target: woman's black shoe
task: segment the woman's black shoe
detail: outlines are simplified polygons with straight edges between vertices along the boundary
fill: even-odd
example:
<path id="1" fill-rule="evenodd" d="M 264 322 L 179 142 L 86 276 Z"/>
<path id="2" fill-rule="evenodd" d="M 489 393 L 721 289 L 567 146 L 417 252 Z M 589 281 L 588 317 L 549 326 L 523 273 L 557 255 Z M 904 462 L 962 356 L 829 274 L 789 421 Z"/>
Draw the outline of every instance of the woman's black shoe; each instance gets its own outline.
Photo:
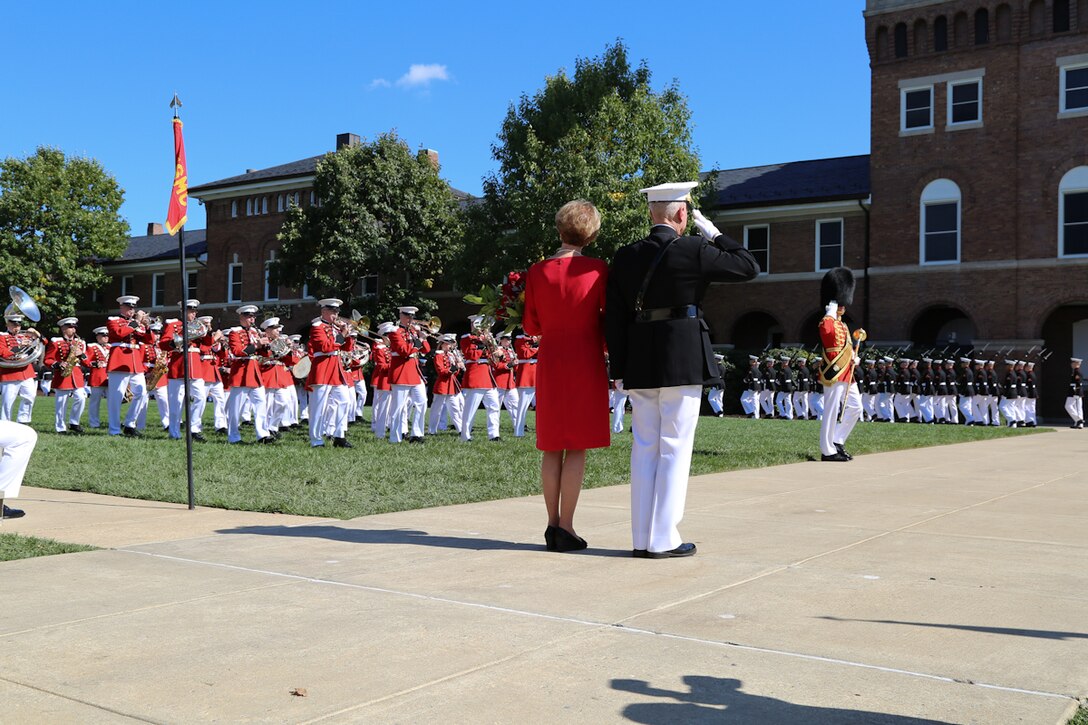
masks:
<path id="1" fill-rule="evenodd" d="M 557 551 L 557 535 L 558 527 L 548 525 L 544 534 L 546 545 L 546 551 Z"/>
<path id="2" fill-rule="evenodd" d="M 560 527 L 555 527 L 555 531 L 557 551 L 561 552 L 576 551 L 586 549 L 588 545 L 584 539 L 575 535 Z"/>

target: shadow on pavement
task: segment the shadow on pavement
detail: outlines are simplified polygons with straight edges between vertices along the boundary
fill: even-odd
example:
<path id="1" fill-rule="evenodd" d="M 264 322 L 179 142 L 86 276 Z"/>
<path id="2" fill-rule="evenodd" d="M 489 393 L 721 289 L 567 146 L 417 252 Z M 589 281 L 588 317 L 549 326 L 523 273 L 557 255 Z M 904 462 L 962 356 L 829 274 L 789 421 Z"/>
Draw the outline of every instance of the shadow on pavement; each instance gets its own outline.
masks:
<path id="1" fill-rule="evenodd" d="M 1058 640 L 1088 639 L 1088 633 L 1084 633 L 985 626 L 948 624 L 889 620 L 857 619 L 828 616 L 817 617 L 829 621 L 891 624 L 924 627 L 954 629 L 966 631 Z"/>
<path id="2" fill-rule="evenodd" d="M 611 680 L 613 689 L 640 695 L 665 699 L 672 702 L 638 703 L 627 705 L 621 713 L 628 721 L 653 725 L 663 725 L 675 723 L 736 723 L 770 725 L 778 723 L 817 725 L 940 725 L 943 721 L 858 710 L 801 705 L 774 698 L 745 693 L 740 689 L 742 682 L 736 679 L 689 675 L 682 679 L 689 688 L 688 692 L 659 689 L 642 680 L 618 679 Z"/>
<path id="3" fill-rule="evenodd" d="M 361 529 L 329 525 L 281 526 L 247 526 L 217 530 L 222 534 L 241 534 L 267 536 L 319 538 L 348 543 L 367 544 L 385 544 L 412 545 L 482 551 L 487 550 L 544 551 L 543 544 L 514 542 L 476 537 L 459 537 L 443 535 L 432 535 L 422 530 L 394 529 Z M 591 548 L 569 554 L 609 557 L 631 557 L 631 551 Z"/>

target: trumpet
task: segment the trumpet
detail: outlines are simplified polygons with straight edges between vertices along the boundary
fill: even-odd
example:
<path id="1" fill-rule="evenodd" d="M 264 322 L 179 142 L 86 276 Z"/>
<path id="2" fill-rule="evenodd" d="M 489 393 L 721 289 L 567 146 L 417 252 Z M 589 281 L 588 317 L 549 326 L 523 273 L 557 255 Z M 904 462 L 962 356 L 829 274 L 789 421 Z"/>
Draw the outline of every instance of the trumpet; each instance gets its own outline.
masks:
<path id="1" fill-rule="evenodd" d="M 348 323 L 354 335 L 376 341 L 384 341 L 382 337 L 370 332 L 372 322 L 369 317 L 361 314 L 356 310 L 352 310 L 352 318 Z"/>
<path id="2" fill-rule="evenodd" d="M 427 337 L 437 338 L 441 329 L 442 323 L 441 319 L 437 316 L 433 316 L 424 321 L 417 321 L 414 326 L 417 330 Z"/>

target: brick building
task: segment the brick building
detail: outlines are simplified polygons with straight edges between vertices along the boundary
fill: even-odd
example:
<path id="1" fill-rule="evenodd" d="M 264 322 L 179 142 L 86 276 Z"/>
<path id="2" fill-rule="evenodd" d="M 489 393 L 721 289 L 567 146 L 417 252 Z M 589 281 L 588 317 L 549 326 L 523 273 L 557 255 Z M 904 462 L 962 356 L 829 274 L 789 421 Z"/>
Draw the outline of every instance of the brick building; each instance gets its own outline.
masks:
<path id="1" fill-rule="evenodd" d="M 1088 357 L 1088 69 L 1088 0 L 943 1 L 939 0 L 868 0 L 865 17 L 871 68 L 871 155 L 722 172 L 713 216 L 721 228 L 766 258 L 768 273 L 748 285 L 718 288 L 705 305 L 717 341 L 758 349 L 768 342 L 814 342 L 820 271 L 841 260 L 857 272 L 859 287 L 850 315 L 876 343 L 1026 349 L 1044 345 L 1055 352 L 1042 371 L 1043 415 L 1060 416 L 1069 355 Z"/>

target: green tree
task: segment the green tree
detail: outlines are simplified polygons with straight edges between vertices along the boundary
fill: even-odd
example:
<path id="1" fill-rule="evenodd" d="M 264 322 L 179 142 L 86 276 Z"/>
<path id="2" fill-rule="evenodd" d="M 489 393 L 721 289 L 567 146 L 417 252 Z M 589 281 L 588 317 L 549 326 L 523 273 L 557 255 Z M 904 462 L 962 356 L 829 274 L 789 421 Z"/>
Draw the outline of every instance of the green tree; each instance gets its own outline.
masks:
<path id="1" fill-rule="evenodd" d="M 398 305 L 413 304 L 428 312 L 437 306 L 426 294 L 461 248 L 461 228 L 458 205 L 448 184 L 439 177 L 438 170 L 425 154 L 414 154 L 392 131 L 369 143 L 344 147 L 325 156 L 318 164 L 313 187 L 321 204 L 290 210 L 278 237 L 283 244 L 276 265 L 283 284 L 300 288 L 307 283 L 312 294 L 350 299 L 360 277 L 379 274 L 379 298 L 352 300 L 352 304 L 375 319 L 388 319 Z"/>
<path id="2" fill-rule="evenodd" d="M 602 215 L 602 229 L 590 253 L 607 259 L 619 247 L 646 235 L 649 214 L 639 189 L 661 183 L 698 179 L 698 159 L 692 145 L 689 108 L 675 81 L 657 93 L 650 87 L 651 73 L 644 60 L 636 69 L 629 64 L 625 45 L 619 40 L 598 58 L 577 59 L 573 78 L 563 71 L 546 79 L 544 88 L 510 106 L 492 153 L 500 169 L 483 180 L 483 200 L 465 209 L 466 251 L 453 270 L 458 287 L 474 291 L 481 283 L 496 283 L 506 271 L 524 267 L 551 253 L 559 243 L 554 227 L 554 214 L 564 203 L 582 197 L 596 204 Z"/>
<path id="3" fill-rule="evenodd" d="M 21 286 L 37 301 L 47 321 L 72 312 L 89 291 L 105 285 L 109 278 L 102 270 L 100 261 L 119 258 L 128 244 L 129 224 L 119 215 L 124 193 L 113 177 L 94 159 L 67 157 L 58 149 L 40 147 L 34 155 L 24 159 L 8 158 L 0 162 L 0 279 L 4 284 Z"/>

